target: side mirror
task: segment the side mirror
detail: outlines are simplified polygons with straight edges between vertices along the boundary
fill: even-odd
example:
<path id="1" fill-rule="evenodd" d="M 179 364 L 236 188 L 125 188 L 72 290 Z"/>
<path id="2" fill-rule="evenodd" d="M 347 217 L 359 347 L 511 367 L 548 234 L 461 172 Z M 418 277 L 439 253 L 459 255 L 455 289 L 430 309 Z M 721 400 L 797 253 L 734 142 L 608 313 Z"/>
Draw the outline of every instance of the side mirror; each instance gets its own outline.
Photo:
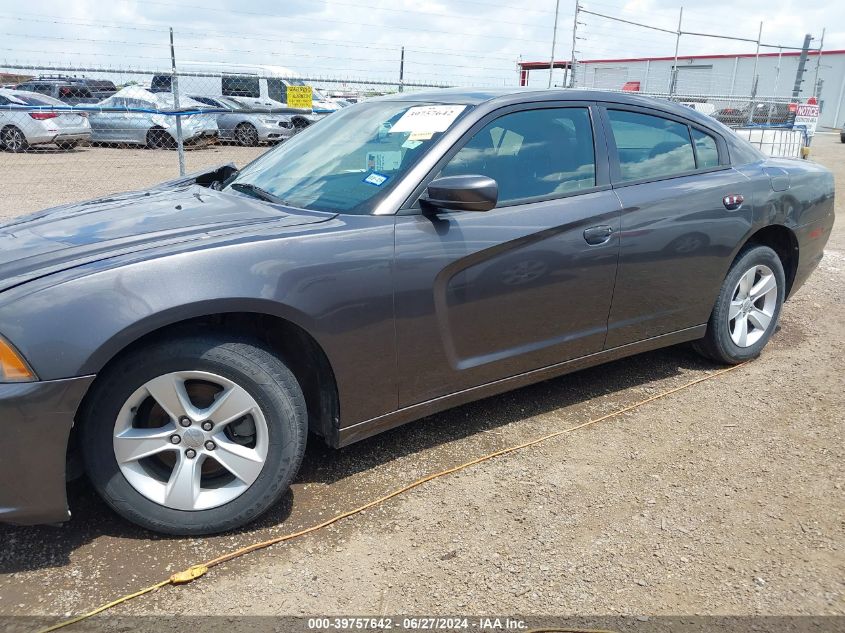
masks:
<path id="1" fill-rule="evenodd" d="M 495 208 L 498 198 L 498 184 L 491 178 L 480 175 L 459 175 L 436 178 L 428 185 L 426 194 L 419 199 L 423 210 L 427 208 L 454 211 L 487 211 Z"/>

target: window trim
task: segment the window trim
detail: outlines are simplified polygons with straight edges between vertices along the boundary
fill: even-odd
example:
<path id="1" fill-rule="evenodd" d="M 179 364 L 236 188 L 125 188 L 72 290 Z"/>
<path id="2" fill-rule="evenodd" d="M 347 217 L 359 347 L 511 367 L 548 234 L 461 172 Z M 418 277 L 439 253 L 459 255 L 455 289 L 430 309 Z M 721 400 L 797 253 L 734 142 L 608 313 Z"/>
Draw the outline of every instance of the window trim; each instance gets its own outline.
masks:
<path id="1" fill-rule="evenodd" d="M 720 134 L 706 127 L 679 115 L 658 109 L 614 103 L 600 103 L 598 107 L 607 145 L 610 168 L 610 179 L 613 189 L 686 177 L 690 176 L 731 169 L 726 142 Z M 689 140 L 692 146 L 696 164 L 695 169 L 662 176 L 648 177 L 635 180 L 623 180 L 619 155 L 607 110 L 626 111 L 659 118 L 663 118 L 686 126 Z M 697 153 L 691 135 L 690 128 L 694 128 L 713 137 L 716 141 L 719 158 L 719 165 L 708 168 L 699 169 Z"/>
<path id="2" fill-rule="evenodd" d="M 419 215 L 423 213 L 418 201 L 430 183 L 445 166 L 476 134 L 490 123 L 504 116 L 517 112 L 536 110 L 563 109 L 575 108 L 587 110 L 592 131 L 596 181 L 596 185 L 591 188 L 520 199 L 501 204 L 485 213 L 494 213 L 496 210 L 583 195 L 611 189 L 608 151 L 605 141 L 605 135 L 598 114 L 595 110 L 596 102 L 586 101 L 537 101 L 505 106 L 496 109 L 483 116 L 470 127 L 438 160 L 399 208 L 395 215 Z"/>

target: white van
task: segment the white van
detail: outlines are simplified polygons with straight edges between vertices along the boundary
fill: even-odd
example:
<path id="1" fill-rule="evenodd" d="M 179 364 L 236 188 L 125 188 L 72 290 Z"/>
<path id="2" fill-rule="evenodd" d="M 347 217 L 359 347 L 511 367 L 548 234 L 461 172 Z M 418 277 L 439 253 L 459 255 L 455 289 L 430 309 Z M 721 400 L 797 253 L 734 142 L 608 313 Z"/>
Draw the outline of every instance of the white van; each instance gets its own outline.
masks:
<path id="1" fill-rule="evenodd" d="M 239 101 L 259 107 L 287 107 L 287 87 L 307 85 L 300 79 L 296 78 L 296 73 L 283 67 L 262 65 L 213 64 L 198 62 L 184 62 L 177 65 L 180 94 L 236 97 Z M 316 120 L 341 108 L 338 104 L 328 99 L 317 90 L 313 90 L 312 115 L 306 118 Z M 150 87 L 150 92 L 170 92 L 172 88 L 172 74 L 158 74 L 153 76 Z M 220 73 L 220 76 L 202 76 L 208 73 Z"/>

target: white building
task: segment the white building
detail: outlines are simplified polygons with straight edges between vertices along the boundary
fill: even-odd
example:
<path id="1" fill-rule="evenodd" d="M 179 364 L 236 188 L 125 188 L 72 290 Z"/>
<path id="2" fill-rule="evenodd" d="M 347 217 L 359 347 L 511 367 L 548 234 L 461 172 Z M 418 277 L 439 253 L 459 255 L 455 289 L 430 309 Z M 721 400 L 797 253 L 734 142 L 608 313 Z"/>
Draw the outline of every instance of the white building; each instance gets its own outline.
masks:
<path id="1" fill-rule="evenodd" d="M 673 94 L 720 97 L 719 101 L 725 101 L 727 97 L 748 98 L 752 93 L 754 82 L 755 54 L 679 56 Z M 576 60 L 576 83 L 577 87 L 620 90 L 628 83 L 627 89 L 634 89 L 639 81 L 639 91 L 651 93 L 668 93 L 673 73 L 674 57 L 653 57 L 649 58 L 631 58 Z M 807 57 L 799 99 L 805 102 L 813 93 L 814 82 L 818 76 L 821 113 L 819 125 L 823 127 L 843 127 L 845 123 L 845 50 L 829 50 L 819 55 L 817 51 L 810 51 Z M 759 97 L 792 97 L 800 55 L 799 51 L 761 53 L 756 61 L 757 88 L 755 94 Z M 534 87 L 547 86 L 549 62 L 522 62 L 522 84 Z M 564 68 L 569 62 L 555 62 L 554 85 L 563 85 Z"/>

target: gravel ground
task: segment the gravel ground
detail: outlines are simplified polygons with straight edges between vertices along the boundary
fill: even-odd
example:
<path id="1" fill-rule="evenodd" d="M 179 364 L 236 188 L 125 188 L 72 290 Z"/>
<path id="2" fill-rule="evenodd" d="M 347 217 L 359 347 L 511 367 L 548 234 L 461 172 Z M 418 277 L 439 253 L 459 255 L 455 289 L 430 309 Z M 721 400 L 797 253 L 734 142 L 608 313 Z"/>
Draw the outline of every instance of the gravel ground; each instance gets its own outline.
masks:
<path id="1" fill-rule="evenodd" d="M 845 228 L 845 205 L 839 197 L 837 224 L 820 268 L 783 310 L 780 330 L 759 360 L 602 423 L 431 482 L 395 500 L 315 534 L 225 564 L 191 585 L 161 590 L 118 609 L 115 614 L 299 615 L 428 613 L 615 614 L 845 614 L 843 411 L 845 407 Z M 311 442 L 302 473 L 281 504 L 258 524 L 234 534 L 202 539 L 159 538 L 135 529 L 114 517 L 81 482 L 70 489 L 74 519 L 62 527 L 0 528 L 0 614 L 64 614 L 83 610 L 236 547 L 297 530 L 362 503 L 422 476 L 494 450 L 575 425 L 716 371 L 683 345 L 616 362 L 448 411 L 336 452 Z M 833 136 L 820 136 L 812 157 L 837 171 L 838 191 L 845 192 L 845 147 Z"/>
<path id="2" fill-rule="evenodd" d="M 50 146 L 37 146 L 22 154 L 13 154 L 0 151 L 0 220 L 70 202 L 75 202 L 113 193 L 144 188 L 179 176 L 177 152 L 172 150 L 134 149 L 114 147 L 79 147 L 70 151 L 63 151 Z M 186 173 L 229 162 L 242 166 L 267 150 L 269 146 L 243 147 L 227 144 L 215 145 L 186 149 Z"/>

